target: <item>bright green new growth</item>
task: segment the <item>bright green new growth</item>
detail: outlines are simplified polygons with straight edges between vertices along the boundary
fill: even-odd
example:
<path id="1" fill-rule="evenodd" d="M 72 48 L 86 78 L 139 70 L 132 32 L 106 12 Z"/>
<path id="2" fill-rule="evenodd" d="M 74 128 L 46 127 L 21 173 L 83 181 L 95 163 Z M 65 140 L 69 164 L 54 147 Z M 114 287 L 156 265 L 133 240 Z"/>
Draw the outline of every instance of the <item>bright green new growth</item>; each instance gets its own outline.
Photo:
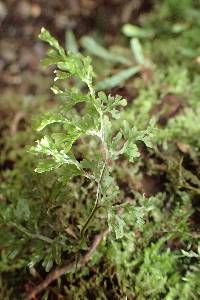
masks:
<path id="1" fill-rule="evenodd" d="M 109 228 L 115 232 L 117 238 L 122 238 L 125 224 L 123 217 L 118 215 L 119 204 L 116 208 L 117 199 L 120 193 L 119 188 L 111 175 L 113 161 L 117 160 L 119 156 L 124 155 L 132 162 L 140 155 L 137 145 L 137 141 L 141 141 L 148 147 L 152 147 L 151 140 L 153 136 L 154 128 L 153 122 L 150 123 L 150 127 L 143 131 L 139 131 L 136 127 L 131 128 L 126 120 L 122 121 L 122 126 L 117 133 L 112 130 L 112 119 L 120 119 L 120 107 L 126 106 L 127 101 L 120 96 L 116 96 L 106 95 L 102 90 L 96 94 L 93 83 L 94 74 L 90 57 L 86 57 L 80 54 L 67 53 L 59 44 L 55 38 L 51 36 L 48 31 L 42 28 L 39 38 L 50 44 L 50 48 L 43 62 L 45 66 L 56 65 L 54 82 L 72 77 L 72 82 L 77 82 L 77 78 L 82 84 L 82 88 L 73 87 L 63 90 L 57 85 L 52 86 L 52 91 L 61 98 L 62 104 L 56 111 L 45 114 L 40 120 L 37 130 L 43 130 L 47 125 L 57 124 L 56 132 L 44 136 L 32 150 L 36 153 L 42 156 L 35 171 L 39 173 L 58 169 L 62 169 L 62 178 L 66 181 L 76 176 L 82 176 L 88 179 L 96 182 L 96 195 L 94 202 L 93 209 L 83 225 L 81 231 L 81 236 L 84 234 L 89 224 L 97 209 L 102 208 L 107 212 L 107 217 Z M 73 145 L 83 138 L 87 139 L 89 148 L 90 157 L 84 157 L 80 160 L 75 155 Z M 131 204 L 123 203 L 122 206 L 126 205 L 126 209 L 128 209 L 137 216 L 138 210 L 133 208 Z M 79 112 L 78 111 L 77 103 L 83 103 Z M 138 219 L 142 219 L 139 214 Z M 95 147 L 91 145 L 95 143 Z"/>

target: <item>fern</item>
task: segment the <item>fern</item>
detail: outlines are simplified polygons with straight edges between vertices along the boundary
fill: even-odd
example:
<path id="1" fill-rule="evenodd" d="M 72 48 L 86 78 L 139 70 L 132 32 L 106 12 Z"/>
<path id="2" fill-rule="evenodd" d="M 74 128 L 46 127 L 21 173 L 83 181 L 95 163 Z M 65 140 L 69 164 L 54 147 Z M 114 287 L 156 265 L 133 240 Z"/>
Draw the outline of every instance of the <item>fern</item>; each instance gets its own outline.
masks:
<path id="1" fill-rule="evenodd" d="M 85 233 L 90 222 L 97 210 L 102 206 L 108 212 L 107 216 L 109 227 L 115 231 L 117 239 L 123 236 L 123 226 L 124 222 L 123 217 L 115 216 L 116 221 L 113 222 L 114 205 L 120 191 L 112 175 L 111 161 L 113 162 L 121 156 L 126 156 L 132 163 L 140 155 L 137 146 L 137 142 L 141 141 L 145 143 L 147 147 L 152 147 L 151 140 L 154 130 L 153 122 L 145 131 L 140 131 L 135 127 L 131 128 L 128 123 L 124 120 L 122 127 L 116 133 L 112 128 L 112 119 L 120 119 L 120 108 L 126 106 L 127 101 L 120 96 L 116 96 L 106 95 L 103 91 L 96 93 L 93 84 L 94 73 L 91 63 L 91 59 L 80 54 L 67 53 L 50 34 L 44 27 L 41 31 L 40 38 L 48 43 L 51 47 L 43 61 L 46 66 L 52 65 L 56 65 L 55 76 L 54 81 L 59 81 L 71 77 L 75 77 L 82 81 L 85 86 L 82 90 L 73 87 L 63 91 L 57 84 L 52 87 L 52 91 L 57 95 L 61 96 L 65 103 L 54 112 L 45 114 L 40 120 L 37 130 L 42 130 L 46 127 L 58 123 L 62 126 L 59 131 L 45 136 L 37 142 L 36 146 L 32 147 L 32 151 L 40 156 L 41 158 L 35 171 L 41 173 L 61 168 L 67 172 L 66 181 L 76 176 L 81 176 L 96 182 L 96 196 L 94 200 L 93 208 L 82 227 L 81 232 L 81 236 Z M 76 157 L 74 153 L 74 144 L 84 137 L 89 139 L 88 147 L 90 147 L 91 139 L 95 139 L 96 149 L 89 157 L 84 157 L 80 162 Z M 84 103 L 84 107 L 80 114 L 77 113 L 76 106 L 79 103 Z"/>

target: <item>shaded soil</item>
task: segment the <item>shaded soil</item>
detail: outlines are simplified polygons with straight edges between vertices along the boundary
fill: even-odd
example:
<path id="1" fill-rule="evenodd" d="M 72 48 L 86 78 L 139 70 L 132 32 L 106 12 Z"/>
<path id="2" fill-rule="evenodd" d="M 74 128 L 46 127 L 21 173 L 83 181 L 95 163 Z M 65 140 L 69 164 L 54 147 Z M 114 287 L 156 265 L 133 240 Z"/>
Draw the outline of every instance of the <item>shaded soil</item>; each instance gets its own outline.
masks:
<path id="1" fill-rule="evenodd" d="M 112 39 L 114 35 L 118 34 L 122 24 L 126 22 L 136 21 L 140 14 L 151 9 L 152 4 L 152 0 L 129 1 L 113 0 L 108 1 L 104 0 L 92 1 L 94 0 L 51 0 L 47 1 L 43 0 L 6 0 L 0 2 L 0 66 L 1 76 L 0 87 L 4 89 L 14 89 L 23 94 L 37 95 L 37 86 L 41 83 L 36 80 L 40 72 L 46 72 L 40 68 L 40 60 L 43 56 L 45 52 L 45 47 L 38 39 L 38 35 L 42 26 L 49 30 L 64 44 L 66 30 L 73 29 L 77 37 L 93 31 L 98 31 L 102 33 L 105 38 Z"/>

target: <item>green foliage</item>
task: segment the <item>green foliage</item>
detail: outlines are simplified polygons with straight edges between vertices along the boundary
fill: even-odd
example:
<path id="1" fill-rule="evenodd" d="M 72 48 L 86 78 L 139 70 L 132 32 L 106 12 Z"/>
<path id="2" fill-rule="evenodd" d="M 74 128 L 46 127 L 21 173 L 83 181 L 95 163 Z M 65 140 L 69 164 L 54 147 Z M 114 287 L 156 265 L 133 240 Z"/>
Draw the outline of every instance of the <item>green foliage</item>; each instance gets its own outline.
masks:
<path id="1" fill-rule="evenodd" d="M 124 121 L 123 127 L 117 133 L 112 131 L 112 118 L 116 119 L 120 119 L 120 106 L 125 107 L 128 102 L 120 96 L 108 96 L 103 92 L 95 93 L 92 80 L 94 74 L 89 57 L 85 57 L 80 54 L 67 54 L 63 48 L 58 43 L 45 29 L 42 29 L 40 36 L 41 39 L 49 43 L 54 48 L 48 51 L 48 65 L 55 63 L 57 67 L 55 81 L 64 79 L 70 76 L 76 76 L 87 85 L 88 92 L 79 98 L 73 96 L 74 89 L 68 92 L 72 98 L 68 99 L 72 104 L 66 111 L 64 106 L 56 113 L 51 113 L 44 115 L 38 127 L 39 131 L 52 124 L 57 123 L 62 124 L 62 131 L 51 134 L 51 136 L 44 136 L 32 150 L 37 154 L 43 155 L 43 159 L 39 163 L 35 171 L 40 173 L 62 167 L 66 169 L 67 173 L 71 174 L 70 178 L 79 175 L 88 178 L 87 166 L 76 159 L 73 153 L 73 146 L 82 136 L 86 137 L 94 136 L 100 141 L 95 144 L 101 155 L 92 157 L 85 157 L 89 163 L 89 172 L 94 175 L 94 181 L 97 182 L 97 193 L 92 213 L 93 215 L 101 203 L 101 198 L 107 200 L 102 203 L 106 206 L 108 213 L 108 219 L 109 227 L 115 231 L 117 239 L 123 237 L 123 216 L 114 216 L 111 207 L 117 199 L 113 199 L 109 203 L 108 188 L 109 186 L 109 194 L 113 193 L 117 196 L 114 190 L 118 191 L 118 187 L 113 183 L 113 188 L 104 179 L 104 173 L 107 173 L 106 178 L 110 183 L 111 177 L 111 169 L 108 164 L 108 160 L 114 160 L 125 153 L 131 162 L 140 155 L 137 146 L 137 141 L 141 141 L 145 143 L 147 147 L 152 147 L 151 140 L 154 128 L 153 122 L 146 131 L 138 131 L 136 127 L 132 128 Z M 72 106 L 80 101 L 85 102 L 85 106 L 82 111 L 80 116 Z M 54 86 L 52 91 L 65 97 L 65 92 L 61 90 L 58 86 Z M 89 221 L 86 221 L 85 225 L 83 225 L 82 232 L 85 231 Z M 91 162 L 96 160 L 95 165 Z M 82 95 L 80 90 L 78 93 Z"/>
<path id="2" fill-rule="evenodd" d="M 121 71 L 114 75 L 98 83 L 95 87 L 96 90 L 105 89 L 110 89 L 123 83 L 123 82 L 139 72 L 140 68 L 137 66 L 133 67 L 131 67 Z"/>
<path id="3" fill-rule="evenodd" d="M 93 38 L 88 36 L 84 36 L 81 40 L 81 44 L 89 53 L 93 55 L 112 62 L 124 64 L 128 64 L 128 66 L 131 62 L 126 58 L 121 55 L 118 54 L 113 52 L 113 53 L 108 51 L 107 49 L 97 43 Z"/>
<path id="4" fill-rule="evenodd" d="M 199 196 L 200 190 L 199 137 L 199 68 L 197 62 L 199 51 L 199 4 L 195 1 L 170 1 L 166 0 L 156 6 L 153 12 L 141 17 L 137 25 L 128 24 L 123 27 L 123 33 L 127 36 L 126 45 L 112 45 L 108 50 L 93 38 L 88 36 L 81 39 L 81 44 L 88 54 L 95 56 L 92 69 L 91 60 L 78 52 L 78 45 L 72 31 L 66 33 L 66 50 L 44 29 L 40 37 L 51 45 L 43 64 L 56 66 L 54 84 L 51 89 L 57 99 L 55 106 L 43 103 L 33 106 L 12 101 L 5 125 L 0 125 L 2 137 L 0 208 L 0 272 L 0 299 L 13 300 L 24 299 L 24 286 L 28 289 L 45 277 L 44 271 L 48 272 L 72 259 L 78 260 L 77 253 L 82 253 L 89 248 L 94 235 L 108 226 L 111 232 L 102 242 L 92 258 L 84 267 L 61 278 L 43 294 L 43 298 L 50 299 L 62 297 L 69 299 L 124 299 L 153 300 L 200 299 L 199 232 Z M 21 107 L 28 115 L 24 128 L 11 137 L 9 128 L 12 116 Z M 120 87 L 125 79 L 122 92 L 129 95 L 128 101 L 120 96 L 107 95 L 102 91 L 115 86 Z M 33 111 L 36 116 L 34 124 L 37 133 L 30 128 L 29 117 Z M 24 145 L 33 144 L 37 140 L 28 154 Z M 137 95 L 132 103 L 131 97 L 133 89 Z"/>

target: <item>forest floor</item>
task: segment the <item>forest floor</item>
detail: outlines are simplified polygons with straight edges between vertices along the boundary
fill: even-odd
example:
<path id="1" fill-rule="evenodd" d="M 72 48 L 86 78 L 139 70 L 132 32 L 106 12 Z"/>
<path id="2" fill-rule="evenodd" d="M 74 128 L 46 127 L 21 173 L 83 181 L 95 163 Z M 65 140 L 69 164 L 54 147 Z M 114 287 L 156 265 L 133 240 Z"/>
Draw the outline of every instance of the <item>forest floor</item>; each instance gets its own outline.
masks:
<path id="1" fill-rule="evenodd" d="M 130 125 L 144 131 L 151 119 L 155 118 L 158 130 L 153 142 L 154 146 L 150 151 L 142 142 L 138 145 L 141 157 L 133 166 L 122 159 L 118 161 L 114 171 L 117 182 L 125 199 L 143 207 L 148 198 L 153 208 L 141 228 L 135 228 L 132 219 L 127 215 L 129 224 L 122 240 L 115 240 L 112 236 L 102 242 L 89 263 L 76 273 L 72 273 L 60 278 L 36 296 L 33 300 L 88 299 L 103 299 L 198 300 L 200 296 L 200 240 L 200 144 L 199 140 L 200 130 L 199 116 L 200 110 L 200 42 L 200 2 L 191 0 L 175 1 L 134 1 L 102 0 L 94 1 L 90 0 L 44 1 L 7 0 L 0 2 L 0 69 L 1 73 L 0 88 L 0 148 L 1 152 L 0 165 L 1 174 L 0 205 L 0 300 L 20 300 L 42 282 L 52 268 L 74 255 L 74 250 L 64 249 L 62 238 L 66 238 L 68 244 L 76 239 L 79 221 L 91 211 L 92 206 L 88 199 L 94 191 L 94 187 L 84 182 L 73 181 L 69 188 L 56 181 L 57 174 L 40 176 L 34 173 L 35 161 L 27 152 L 27 147 L 33 144 L 38 137 L 33 128 L 34 119 L 42 112 L 53 109 L 59 101 L 50 89 L 52 82 L 52 69 L 44 69 L 39 61 L 45 56 L 47 48 L 38 38 L 41 28 L 46 27 L 67 50 L 77 49 L 83 53 L 91 56 L 96 76 L 95 83 L 96 90 L 103 90 L 108 93 L 121 95 L 128 100 L 128 105 L 121 118 L 128 121 Z M 41 241 L 31 240 L 36 231 L 57 242 L 51 244 Z M 98 221 L 88 230 L 89 242 L 100 229 Z M 77 146 L 77 151 L 84 149 L 84 143 Z M 120 121 L 112 124 L 114 128 L 120 127 Z M 106 225 L 99 217 L 100 226 Z M 66 229 L 63 219 L 69 225 Z"/>

